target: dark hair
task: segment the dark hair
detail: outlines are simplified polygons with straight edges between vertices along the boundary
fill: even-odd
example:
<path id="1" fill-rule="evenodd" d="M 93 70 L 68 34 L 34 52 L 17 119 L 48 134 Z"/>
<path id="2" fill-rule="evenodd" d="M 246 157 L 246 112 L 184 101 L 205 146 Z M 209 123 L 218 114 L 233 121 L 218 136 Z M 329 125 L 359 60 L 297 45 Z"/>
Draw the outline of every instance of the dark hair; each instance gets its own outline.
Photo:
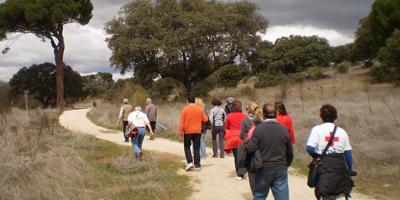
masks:
<path id="1" fill-rule="evenodd" d="M 269 103 L 265 104 L 264 103 L 263 110 L 263 114 L 265 119 L 275 119 L 276 117 L 276 112 L 275 107 L 271 104 L 267 104 Z"/>
<path id="2" fill-rule="evenodd" d="M 212 105 L 215 106 L 221 106 L 222 104 L 222 102 L 218 99 L 214 97 L 211 102 Z"/>
<path id="3" fill-rule="evenodd" d="M 322 118 L 323 122 L 329 122 L 333 123 L 337 118 L 337 112 L 336 108 L 329 104 L 326 104 L 322 106 L 320 110 L 320 117 Z"/>
<path id="4" fill-rule="evenodd" d="M 193 96 L 189 96 L 187 100 L 188 100 L 189 103 L 195 103 L 195 97 Z"/>
<path id="5" fill-rule="evenodd" d="M 232 112 L 242 112 L 242 103 L 238 100 L 233 100 L 232 105 Z"/>
<path id="6" fill-rule="evenodd" d="M 283 115 L 287 115 L 288 114 L 286 110 L 286 108 L 283 102 L 279 101 L 277 102 L 275 102 L 274 107 L 275 105 L 275 110 L 279 112 L 279 114 Z"/>

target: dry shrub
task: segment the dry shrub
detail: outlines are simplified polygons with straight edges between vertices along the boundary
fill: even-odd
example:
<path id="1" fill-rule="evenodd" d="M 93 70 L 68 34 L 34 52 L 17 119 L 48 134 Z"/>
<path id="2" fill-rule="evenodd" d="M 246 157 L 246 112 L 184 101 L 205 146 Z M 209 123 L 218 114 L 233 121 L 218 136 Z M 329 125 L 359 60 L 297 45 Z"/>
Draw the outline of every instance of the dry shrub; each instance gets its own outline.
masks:
<path id="1" fill-rule="evenodd" d="M 112 129 L 120 129 L 120 127 L 118 123 L 118 117 L 120 109 L 121 108 L 117 105 L 116 105 L 103 101 L 99 102 L 97 102 L 97 106 L 91 110 L 88 114 L 89 119 L 90 119 L 97 124 L 104 127 Z"/>

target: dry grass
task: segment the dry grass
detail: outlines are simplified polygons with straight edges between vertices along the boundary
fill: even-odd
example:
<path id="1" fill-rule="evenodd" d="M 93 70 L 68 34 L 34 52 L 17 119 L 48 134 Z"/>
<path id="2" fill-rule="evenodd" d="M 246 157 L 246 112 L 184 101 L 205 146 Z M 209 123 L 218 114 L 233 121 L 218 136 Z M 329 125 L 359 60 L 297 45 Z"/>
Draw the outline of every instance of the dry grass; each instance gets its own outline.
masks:
<path id="1" fill-rule="evenodd" d="M 191 191 L 188 184 L 188 177 L 177 175 L 176 170 L 179 165 L 178 159 L 174 157 L 154 155 L 150 152 L 145 152 L 146 158 L 144 162 L 138 162 L 133 158 L 132 149 L 79 134 L 72 134 L 58 126 L 57 121 L 58 116 L 56 112 L 47 110 L 33 110 L 28 118 L 23 111 L 14 109 L 9 113 L 0 116 L 0 199 L 115 199 L 186 199 Z"/>

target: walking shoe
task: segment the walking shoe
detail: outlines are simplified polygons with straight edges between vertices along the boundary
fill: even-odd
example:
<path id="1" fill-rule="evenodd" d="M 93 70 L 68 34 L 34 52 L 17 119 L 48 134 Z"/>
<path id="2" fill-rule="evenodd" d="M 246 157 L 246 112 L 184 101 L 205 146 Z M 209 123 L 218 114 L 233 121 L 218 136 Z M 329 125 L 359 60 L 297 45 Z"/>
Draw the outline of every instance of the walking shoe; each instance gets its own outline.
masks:
<path id="1" fill-rule="evenodd" d="M 139 154 L 139 160 L 142 161 L 143 153 L 141 151 Z"/>
<path id="2" fill-rule="evenodd" d="M 124 142 L 127 143 L 129 142 L 129 139 L 125 139 Z"/>
<path id="3" fill-rule="evenodd" d="M 197 172 L 201 171 L 201 167 L 196 167 L 195 170 Z"/>
<path id="4" fill-rule="evenodd" d="M 221 155 L 220 158 L 224 158 L 224 155 Z"/>
<path id="5" fill-rule="evenodd" d="M 188 171 L 193 168 L 193 163 L 190 163 L 186 165 L 185 170 Z"/>
<path id="6" fill-rule="evenodd" d="M 238 181 L 242 181 L 244 179 L 241 177 L 237 176 L 236 179 Z"/>
<path id="7" fill-rule="evenodd" d="M 212 157 L 214 158 L 216 158 L 219 157 L 215 154 L 214 153 Z"/>

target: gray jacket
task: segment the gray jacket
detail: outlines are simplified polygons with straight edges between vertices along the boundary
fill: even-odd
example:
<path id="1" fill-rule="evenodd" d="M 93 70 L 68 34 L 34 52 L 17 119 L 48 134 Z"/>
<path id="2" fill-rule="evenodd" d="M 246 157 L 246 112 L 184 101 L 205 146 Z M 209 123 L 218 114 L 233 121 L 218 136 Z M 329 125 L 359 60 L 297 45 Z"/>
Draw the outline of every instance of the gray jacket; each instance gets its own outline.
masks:
<path id="1" fill-rule="evenodd" d="M 209 117 L 209 119 L 211 123 L 212 126 L 223 126 L 225 125 L 226 115 L 224 109 L 220 107 L 216 106 L 210 110 Z"/>

